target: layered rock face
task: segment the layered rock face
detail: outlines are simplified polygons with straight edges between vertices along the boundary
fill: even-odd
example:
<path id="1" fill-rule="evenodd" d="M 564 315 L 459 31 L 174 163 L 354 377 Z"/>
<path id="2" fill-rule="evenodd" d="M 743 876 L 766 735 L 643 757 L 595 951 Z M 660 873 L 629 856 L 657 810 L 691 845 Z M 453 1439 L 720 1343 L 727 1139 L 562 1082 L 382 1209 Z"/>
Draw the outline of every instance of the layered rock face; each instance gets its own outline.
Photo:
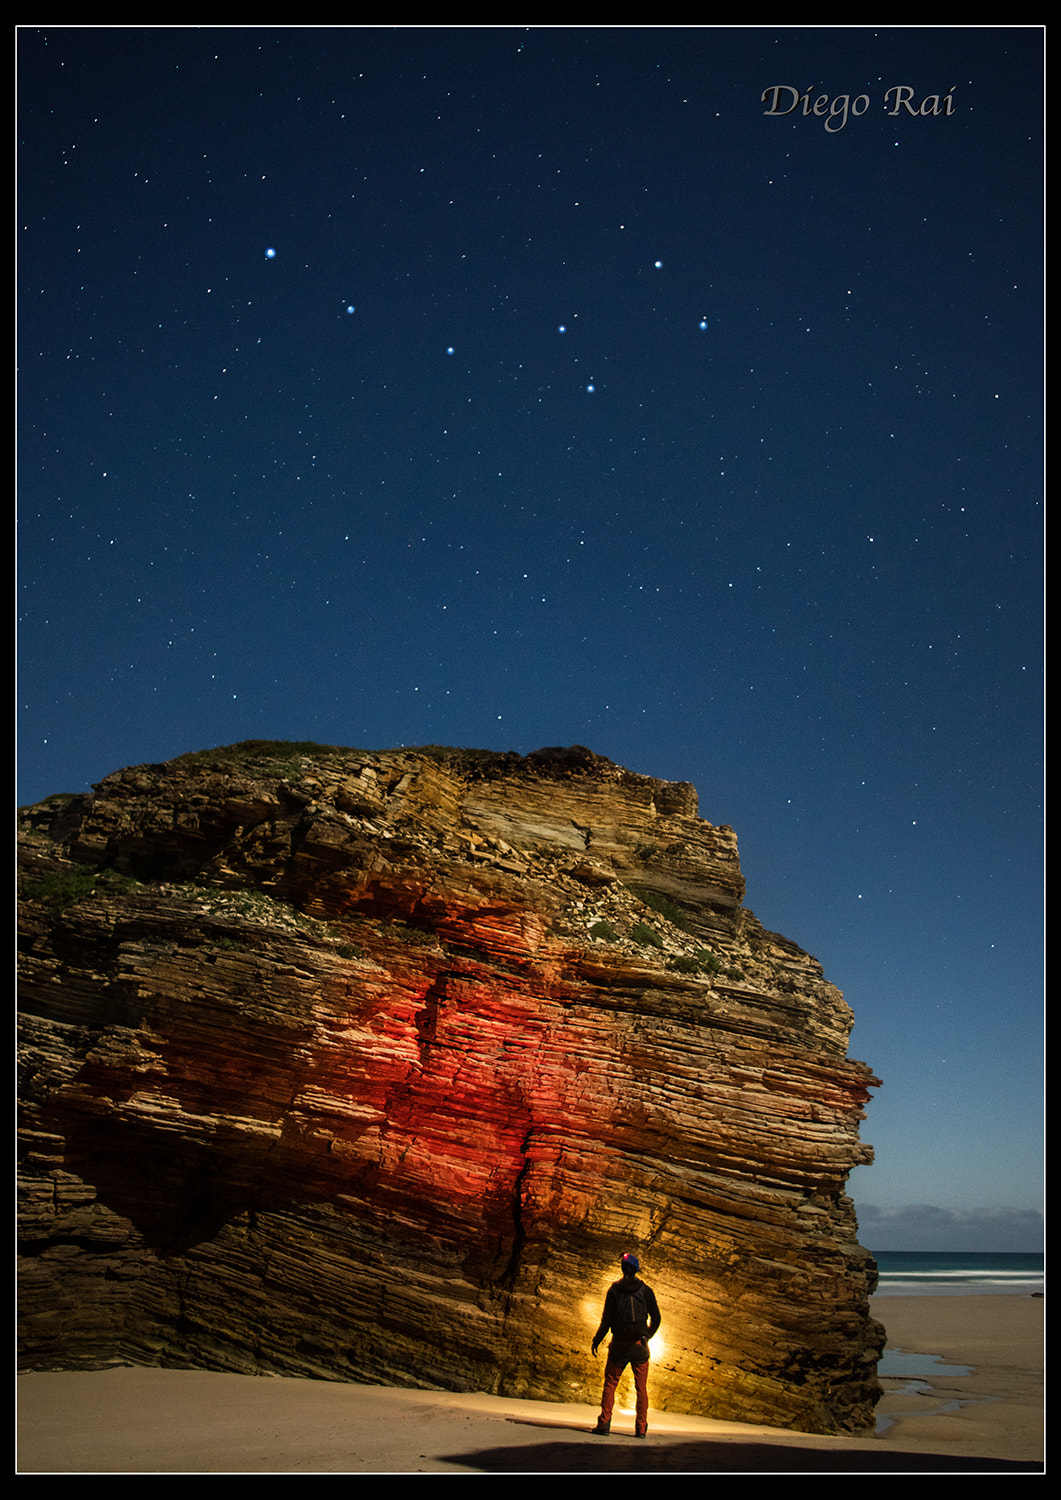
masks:
<path id="1" fill-rule="evenodd" d="M 579 747 L 524 757 L 426 749 L 374 753 L 254 742 L 109 775 L 90 796 L 50 800 L 24 812 L 20 838 L 21 1348 L 25 1367 L 89 1367 L 120 1361 L 427 1386 L 595 1404 L 604 1364 L 588 1348 L 621 1252 L 635 1250 L 663 1311 L 649 1382 L 654 1407 L 826 1433 L 871 1424 L 884 1331 L 867 1312 L 877 1276 L 843 1187 L 850 1168 L 872 1159 L 857 1130 L 874 1076 L 845 1055 L 852 1015 L 816 960 L 762 926 L 746 907 L 734 832 L 699 819 L 694 788 L 632 773 Z"/>

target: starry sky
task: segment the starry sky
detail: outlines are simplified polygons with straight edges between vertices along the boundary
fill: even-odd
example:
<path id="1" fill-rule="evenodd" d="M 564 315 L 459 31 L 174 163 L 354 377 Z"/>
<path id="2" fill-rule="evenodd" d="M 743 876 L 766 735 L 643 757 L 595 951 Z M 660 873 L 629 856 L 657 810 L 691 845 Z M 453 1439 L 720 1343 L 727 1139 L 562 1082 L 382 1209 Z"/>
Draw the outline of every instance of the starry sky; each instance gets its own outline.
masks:
<path id="1" fill-rule="evenodd" d="M 750 909 L 820 959 L 857 1016 L 850 1049 L 883 1079 L 862 1130 L 878 1161 L 851 1174 L 863 1242 L 873 1249 L 1027 1249 L 1041 1244 L 1043 959 L 1043 36 L 1039 28 L 715 28 L 55 28 L 18 31 L 18 801 L 85 789 L 115 768 L 254 737 L 376 748 L 431 743 L 519 750 L 577 742 L 643 773 L 696 784 L 702 817 L 737 830 Z"/>

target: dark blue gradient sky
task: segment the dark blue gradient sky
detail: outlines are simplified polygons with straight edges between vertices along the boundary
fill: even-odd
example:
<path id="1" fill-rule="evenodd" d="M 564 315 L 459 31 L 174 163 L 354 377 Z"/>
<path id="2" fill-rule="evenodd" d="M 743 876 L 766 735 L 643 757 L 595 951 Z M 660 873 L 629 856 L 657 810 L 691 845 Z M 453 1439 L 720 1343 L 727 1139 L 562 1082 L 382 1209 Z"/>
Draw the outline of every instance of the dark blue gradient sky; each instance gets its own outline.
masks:
<path id="1" fill-rule="evenodd" d="M 1038 1243 L 1042 1124 L 1042 284 L 1043 36 L 1039 29 L 23 29 L 18 33 L 19 419 L 19 801 L 87 787 L 115 768 L 257 736 L 379 748 L 430 742 L 520 750 L 577 742 L 641 772 L 696 783 L 703 817 L 736 828 L 753 911 L 819 957 L 857 1015 L 851 1050 L 884 1078 L 863 1130 L 879 1160 L 851 1177 L 867 1245 L 910 1248 L 934 1211 L 943 1248 L 1021 1248 Z M 833 131 L 812 104 L 844 94 L 867 102 Z M 810 104 L 770 116 L 761 96 L 775 85 Z"/>

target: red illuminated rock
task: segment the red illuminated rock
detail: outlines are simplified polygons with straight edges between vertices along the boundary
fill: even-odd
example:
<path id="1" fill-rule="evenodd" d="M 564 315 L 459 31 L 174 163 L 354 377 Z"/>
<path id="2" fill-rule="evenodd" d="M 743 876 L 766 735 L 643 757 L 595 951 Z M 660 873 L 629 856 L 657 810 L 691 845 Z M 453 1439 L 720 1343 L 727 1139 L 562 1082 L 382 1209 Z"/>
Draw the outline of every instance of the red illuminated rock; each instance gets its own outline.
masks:
<path id="1" fill-rule="evenodd" d="M 699 819 L 694 788 L 634 774 L 579 747 L 524 757 L 429 749 L 374 753 L 254 743 L 112 774 L 88 797 L 51 800 L 25 812 L 21 847 L 21 1346 L 26 1367 L 91 1366 L 120 1360 L 428 1386 L 595 1403 L 601 1374 L 587 1347 L 620 1252 L 636 1249 L 664 1312 L 650 1379 L 655 1407 L 825 1432 L 870 1424 L 883 1331 L 867 1313 L 876 1275 L 844 1189 L 849 1169 L 872 1158 L 857 1133 L 873 1075 L 845 1055 L 852 1015 L 813 957 L 763 928 L 746 908 L 735 834 Z"/>

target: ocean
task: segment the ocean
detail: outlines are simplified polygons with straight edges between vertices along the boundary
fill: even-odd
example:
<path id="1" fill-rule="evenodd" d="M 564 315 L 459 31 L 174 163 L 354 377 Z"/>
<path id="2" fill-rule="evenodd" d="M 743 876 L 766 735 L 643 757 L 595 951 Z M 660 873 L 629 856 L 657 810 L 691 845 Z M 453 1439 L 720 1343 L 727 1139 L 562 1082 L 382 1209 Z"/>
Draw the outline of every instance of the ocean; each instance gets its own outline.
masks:
<path id="1" fill-rule="evenodd" d="M 880 1280 L 875 1295 L 879 1297 L 927 1295 L 931 1296 L 1001 1294 L 1031 1295 L 1045 1292 L 1044 1253 L 912 1252 L 873 1252 L 878 1265 Z"/>

